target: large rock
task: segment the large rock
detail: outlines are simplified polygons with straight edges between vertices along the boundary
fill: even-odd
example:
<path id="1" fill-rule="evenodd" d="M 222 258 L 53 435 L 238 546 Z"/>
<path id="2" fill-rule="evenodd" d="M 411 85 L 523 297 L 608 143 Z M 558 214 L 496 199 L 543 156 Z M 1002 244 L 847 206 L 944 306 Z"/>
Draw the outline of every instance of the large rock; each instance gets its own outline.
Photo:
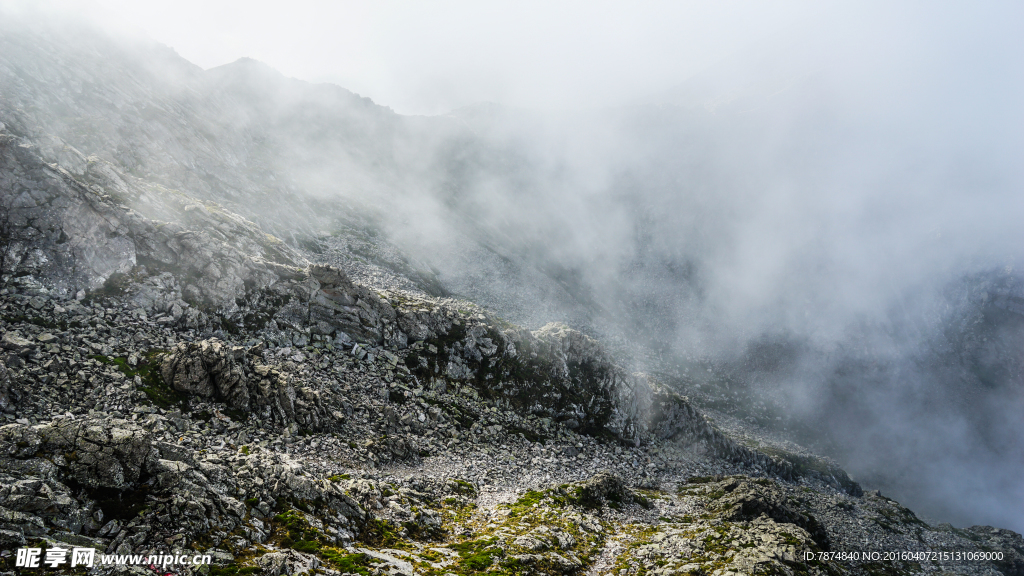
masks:
<path id="1" fill-rule="evenodd" d="M 23 356 L 29 354 L 37 345 L 30 340 L 22 337 L 15 332 L 7 331 L 0 340 L 0 344 L 3 348 L 12 352 Z"/>
<path id="2" fill-rule="evenodd" d="M 708 436 L 710 426 L 685 399 L 646 375 L 629 373 L 614 363 L 610 356 L 596 340 L 563 324 L 552 323 L 532 332 L 507 324 L 499 330 L 500 321 L 489 320 L 483 315 L 467 316 L 453 313 L 443 307 L 429 308 L 425 305 L 400 309 L 398 323 L 415 339 L 426 338 L 413 344 L 413 352 L 406 356 L 406 366 L 419 378 L 435 387 L 445 386 L 452 381 L 472 384 L 482 396 L 499 399 L 513 408 L 556 420 L 568 427 L 587 434 L 610 437 L 635 445 L 653 438 L 668 439 L 687 432 L 696 437 Z"/>
<path id="3" fill-rule="evenodd" d="M 815 543 L 823 550 L 827 551 L 832 548 L 826 530 L 816 518 L 800 509 L 799 503 L 793 500 L 774 482 L 767 480 L 756 481 L 748 478 L 737 477 L 725 479 L 709 485 L 710 491 L 725 494 L 712 502 L 712 507 L 724 519 L 735 522 L 752 520 L 764 515 L 781 524 L 793 524 L 807 531 Z"/>
<path id="4" fill-rule="evenodd" d="M 173 352 L 165 357 L 161 367 L 162 376 L 165 382 L 178 391 L 206 398 L 213 398 L 224 402 L 235 409 L 248 410 L 250 406 L 249 385 L 241 363 L 245 353 L 245 347 L 230 346 L 217 339 L 210 339 L 197 342 L 180 343 Z"/>
<path id="5" fill-rule="evenodd" d="M 134 423 L 124 420 L 112 419 L 85 421 L 64 419 L 43 427 L 39 432 L 46 448 L 59 454 L 62 449 L 69 463 L 68 472 L 80 483 L 87 486 L 123 489 L 139 480 L 151 447 L 150 434 Z"/>
<path id="6" fill-rule="evenodd" d="M 150 434 L 133 422 L 111 418 L 77 419 L 65 418 L 47 424 L 34 426 L 15 424 L 0 427 L 0 456 L 20 460 L 30 459 L 42 454 L 53 460 L 67 477 L 86 487 L 99 488 L 127 489 L 140 479 L 152 447 Z"/>
<path id="7" fill-rule="evenodd" d="M 625 503 L 633 502 L 633 494 L 626 486 L 624 480 L 616 474 L 604 472 L 599 472 L 583 483 L 576 495 L 577 502 L 586 507 L 599 507 L 608 501 L 614 504 Z"/>
<path id="8" fill-rule="evenodd" d="M 301 332 L 323 335 L 334 335 L 343 334 L 363 343 L 384 344 L 394 348 L 403 348 L 408 342 L 408 338 L 396 321 L 396 312 L 390 304 L 374 291 L 364 286 L 353 283 L 342 270 L 324 265 L 314 265 L 271 287 L 269 297 L 262 302 L 254 303 L 254 308 L 272 308 L 272 318 L 278 326 Z"/>
<path id="9" fill-rule="evenodd" d="M 285 550 L 278 552 L 272 552 L 256 558 L 256 564 L 261 568 L 261 573 L 270 576 L 305 574 L 317 569 L 322 564 L 317 557 L 309 554 L 305 554 L 292 550 Z"/>
<path id="10" fill-rule="evenodd" d="M 74 497 L 73 491 L 60 482 L 36 478 L 16 479 L 0 475 L 0 531 L 7 530 L 14 533 L 15 538 L 23 540 L 25 536 L 41 536 L 50 532 L 50 528 L 57 528 L 75 533 L 84 528 L 92 528 L 99 527 L 91 516 L 92 512 L 91 507 L 82 507 Z M 3 536 L 0 534 L 0 546 L 3 546 Z"/>
<path id="11" fill-rule="evenodd" d="M 984 550 L 1000 552 L 1000 558 L 993 563 L 1005 576 L 1024 576 L 1024 540 L 1020 534 L 1010 530 L 985 526 L 974 525 L 966 529 L 972 540 L 979 542 Z"/>
<path id="12" fill-rule="evenodd" d="M 329 391 L 317 390 L 305 386 L 296 388 L 288 374 L 277 367 L 259 363 L 254 349 L 228 345 L 214 338 L 197 342 L 181 343 L 162 362 L 161 373 L 165 382 L 180 392 L 225 403 L 229 407 L 247 413 L 255 413 L 266 422 L 275 422 L 286 425 L 296 422 L 302 429 L 317 430 L 331 429 L 341 416 L 331 408 L 339 403 L 331 399 Z"/>

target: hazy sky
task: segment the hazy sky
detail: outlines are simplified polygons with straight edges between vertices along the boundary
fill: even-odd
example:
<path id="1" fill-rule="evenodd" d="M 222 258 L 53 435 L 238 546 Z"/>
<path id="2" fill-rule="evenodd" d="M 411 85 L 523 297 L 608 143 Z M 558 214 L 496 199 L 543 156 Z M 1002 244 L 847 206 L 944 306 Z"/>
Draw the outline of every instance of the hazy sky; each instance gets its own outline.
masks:
<path id="1" fill-rule="evenodd" d="M 481 101 L 540 108 L 575 108 L 614 105 L 663 91 L 759 39 L 783 35 L 808 19 L 843 20 L 833 2 L 825 13 L 821 3 L 782 1 L 765 2 L 715 1 L 611 2 L 571 0 L 563 2 L 471 0 L 353 2 L 302 0 L 280 2 L 194 0 L 93 0 L 57 3 L 60 9 L 86 12 L 106 22 L 137 28 L 206 69 L 246 56 L 265 62 L 287 75 L 306 80 L 335 82 L 402 113 L 433 114 Z"/>

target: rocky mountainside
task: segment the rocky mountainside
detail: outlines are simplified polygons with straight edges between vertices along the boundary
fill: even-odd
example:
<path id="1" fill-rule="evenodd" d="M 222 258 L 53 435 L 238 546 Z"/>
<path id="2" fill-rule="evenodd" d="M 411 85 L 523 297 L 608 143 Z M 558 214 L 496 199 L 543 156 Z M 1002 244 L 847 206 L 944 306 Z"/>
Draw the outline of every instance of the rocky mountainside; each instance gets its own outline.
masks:
<path id="1" fill-rule="evenodd" d="M 390 280 L 438 297 L 448 289 L 483 298 L 513 317 L 540 326 L 561 309 L 577 309 L 576 315 L 586 315 L 574 301 L 579 296 L 529 264 L 502 239 L 476 224 L 471 213 L 455 209 L 482 164 L 502 155 L 499 144 L 485 145 L 459 117 L 404 117 L 334 85 L 312 85 L 287 78 L 263 64 L 247 59 L 204 72 L 164 47 L 141 41 L 115 39 L 89 29 L 24 26 L 9 21 L 3 34 L 3 120 L 10 130 L 45 143 L 39 152 L 50 161 L 71 154 L 62 164 L 78 176 L 110 164 L 128 181 L 124 203 L 147 218 L 180 222 L 189 220 L 194 201 L 210 201 L 249 220 L 319 261 L 343 261 L 361 272 L 364 261 L 376 264 L 377 274 L 392 272 Z M 508 284 L 521 293 L 509 298 Z"/>
<path id="2" fill-rule="evenodd" d="M 107 554 L 209 554 L 212 566 L 172 567 L 179 574 L 619 574 L 1024 574 L 1024 538 L 1008 529 L 930 525 L 878 491 L 866 491 L 831 460 L 723 418 L 714 419 L 652 374 L 631 371 L 597 339 L 555 321 L 531 331 L 505 318 L 502 306 L 473 303 L 472 278 L 495 282 L 512 272 L 517 284 L 575 300 L 579 293 L 488 248 L 486 234 L 467 235 L 466 258 L 477 265 L 459 278 L 428 266 L 387 238 L 380 220 L 424 208 L 410 183 L 423 167 L 409 148 L 440 141 L 450 150 L 469 137 L 454 119 L 406 119 L 339 88 L 287 81 L 252 61 L 203 72 L 161 47 L 118 42 L 93 31 L 0 27 L 0 346 L 0 573 L 33 573 L 17 565 L 17 549 L 90 547 Z M 96 566 L 96 573 L 150 572 L 148 568 Z M 359 194 L 326 195 L 334 186 L 359 188 Z"/>

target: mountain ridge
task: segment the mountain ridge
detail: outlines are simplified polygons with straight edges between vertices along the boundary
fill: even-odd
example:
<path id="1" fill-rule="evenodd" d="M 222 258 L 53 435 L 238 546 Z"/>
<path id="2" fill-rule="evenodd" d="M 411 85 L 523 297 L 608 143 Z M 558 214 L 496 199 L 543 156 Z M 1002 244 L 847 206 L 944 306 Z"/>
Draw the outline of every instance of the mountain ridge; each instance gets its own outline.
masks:
<path id="1" fill-rule="evenodd" d="M 169 548 L 214 553 L 220 573 L 1022 573 L 1024 543 L 1018 533 L 981 526 L 964 530 L 928 524 L 876 492 L 865 493 L 834 461 L 756 434 L 741 437 L 650 375 L 623 368 L 597 340 L 564 324 L 544 322 L 530 331 L 473 302 L 457 283 L 390 244 L 374 217 L 416 197 L 401 175 L 372 183 L 375 195 L 322 199 L 305 191 L 331 179 L 303 182 L 304 168 L 330 159 L 338 165 L 317 174 L 340 177 L 365 165 L 400 166 L 403 152 L 390 153 L 388 134 L 412 134 L 413 144 L 423 124 L 396 127 L 388 119 L 397 116 L 352 95 L 350 102 L 386 116 L 345 124 L 351 109 L 280 111 L 277 148 L 260 148 L 263 117 L 236 131 L 232 121 L 214 137 L 203 133 L 230 108 L 216 94 L 169 99 L 147 109 L 146 91 L 124 100 L 117 87 L 94 88 L 109 99 L 95 104 L 65 93 L 70 119 L 48 114 L 34 101 L 63 80 L 32 86 L 5 50 L 0 71 L 0 191 L 3 192 L 3 348 L 0 407 L 9 423 L 0 428 L 3 549 L 80 543 L 121 554 Z M 1002 555 L 966 563 L 901 557 L 887 562 L 811 560 L 820 552 L 863 548 Z M 330 141 L 356 148 L 350 162 L 322 151 L 289 160 L 294 172 L 232 169 L 257 164 L 322 129 Z M 526 265 L 509 255 L 470 245 L 470 280 Z M 569 276 L 541 287 L 577 300 Z M 121 124 L 93 131 L 103 112 Z M 451 294 L 430 294 L 431 286 L 452 286 Z"/>

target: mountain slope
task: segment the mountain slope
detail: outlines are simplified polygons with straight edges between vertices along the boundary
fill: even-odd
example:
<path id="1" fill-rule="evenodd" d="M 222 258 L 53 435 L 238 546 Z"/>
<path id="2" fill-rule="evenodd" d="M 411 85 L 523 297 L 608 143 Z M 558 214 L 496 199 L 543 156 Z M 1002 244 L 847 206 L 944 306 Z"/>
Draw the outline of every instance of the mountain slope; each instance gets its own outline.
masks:
<path id="1" fill-rule="evenodd" d="M 650 374 L 631 371 L 594 338 L 555 322 L 531 331 L 501 318 L 503 308 L 522 311 L 537 291 L 586 313 L 594 305 L 564 269 L 535 267 L 512 242 L 421 190 L 416 181 L 453 157 L 423 158 L 420 149 L 473 148 L 472 131 L 454 118 L 406 119 L 339 88 L 293 82 L 250 60 L 203 73 L 158 46 L 125 47 L 92 31 L 4 29 L 0 41 L 0 181 L 3 266 L 0 406 L 8 423 L 0 428 L 0 548 L 86 546 L 113 553 L 204 552 L 216 560 L 216 573 L 292 573 L 314 568 L 335 573 L 642 573 L 671 570 L 683 573 L 1020 573 L 1024 566 L 1024 541 L 1014 532 L 984 527 L 929 526 L 907 509 L 873 491 L 866 494 L 836 463 L 778 439 L 728 430 Z M 459 275 L 425 266 L 394 231 L 419 209 L 455 218 L 443 245 L 460 247 Z M 824 559 L 818 553 L 868 550 L 985 553 L 968 558 L 933 554 Z M 475 280 L 522 285 L 521 293 L 479 289 L 492 300 L 479 305 L 465 298 Z M 6 554 L 1 568 L 14 570 L 15 555 Z"/>

